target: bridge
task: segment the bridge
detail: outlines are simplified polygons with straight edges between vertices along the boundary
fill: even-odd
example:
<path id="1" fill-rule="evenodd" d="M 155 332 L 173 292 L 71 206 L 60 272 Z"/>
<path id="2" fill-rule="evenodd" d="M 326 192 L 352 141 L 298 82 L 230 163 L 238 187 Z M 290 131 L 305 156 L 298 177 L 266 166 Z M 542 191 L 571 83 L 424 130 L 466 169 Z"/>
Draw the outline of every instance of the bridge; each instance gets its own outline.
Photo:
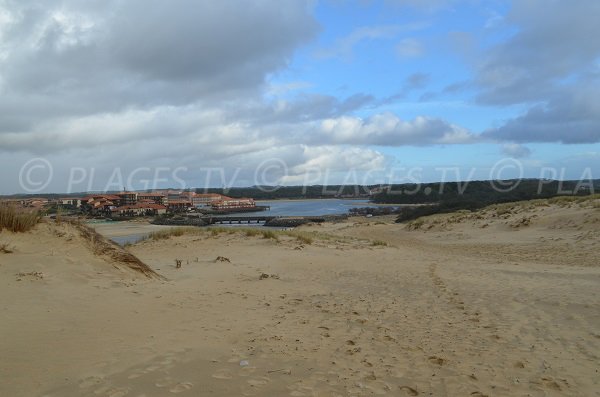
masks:
<path id="1" fill-rule="evenodd" d="M 207 224 L 241 224 L 245 223 L 250 224 L 259 224 L 278 218 L 274 216 L 209 216 L 207 217 L 203 217 L 201 218 L 209 223 Z"/>

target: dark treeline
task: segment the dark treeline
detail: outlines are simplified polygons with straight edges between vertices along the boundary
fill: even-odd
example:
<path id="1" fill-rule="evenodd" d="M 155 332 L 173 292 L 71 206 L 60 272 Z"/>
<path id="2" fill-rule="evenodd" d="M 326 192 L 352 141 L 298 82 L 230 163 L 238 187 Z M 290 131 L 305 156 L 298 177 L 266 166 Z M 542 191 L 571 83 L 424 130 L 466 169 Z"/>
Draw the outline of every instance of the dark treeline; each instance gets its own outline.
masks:
<path id="1" fill-rule="evenodd" d="M 447 213 L 459 210 L 468 210 L 473 211 L 489 205 L 526 200 L 549 198 L 557 196 L 572 195 L 588 195 L 594 192 L 598 182 L 593 183 L 576 181 L 555 181 L 532 179 L 525 179 L 521 180 L 493 181 L 477 181 L 457 183 L 433 183 L 417 185 L 397 185 L 389 187 L 373 197 L 373 201 L 377 203 L 400 204 L 431 204 L 421 206 L 400 208 L 397 220 L 399 222 L 415 219 L 419 217 L 439 213 Z"/>
<path id="2" fill-rule="evenodd" d="M 488 204 L 553 197 L 559 195 L 590 194 L 590 181 L 583 182 L 577 181 L 555 181 L 532 179 L 522 179 L 520 180 L 459 182 L 392 185 L 384 188 L 382 192 L 376 195 L 372 199 L 375 203 L 398 204 L 413 204 L 455 202 L 471 202 L 475 204 Z"/>
<path id="3" fill-rule="evenodd" d="M 369 186 L 335 185 L 328 186 L 318 185 L 312 186 L 265 186 L 243 187 L 219 188 L 196 189 L 196 193 L 216 193 L 235 198 L 248 197 L 258 200 L 279 199 L 310 199 L 327 198 L 360 197 L 367 198 L 370 188 Z"/>
<path id="4" fill-rule="evenodd" d="M 359 198 L 370 198 L 374 203 L 383 204 L 425 204 L 459 202 L 471 203 L 475 206 L 505 202 L 554 197 L 558 195 L 589 194 L 591 184 L 595 183 L 596 188 L 600 188 L 600 181 L 556 181 L 533 179 L 522 179 L 520 180 L 455 182 L 440 183 L 406 184 L 355 186 L 351 185 L 335 185 L 325 186 L 321 185 L 305 186 L 265 186 L 195 189 L 196 193 L 217 193 L 236 198 L 249 197 L 259 200 L 276 199 L 333 198 L 354 197 Z"/>

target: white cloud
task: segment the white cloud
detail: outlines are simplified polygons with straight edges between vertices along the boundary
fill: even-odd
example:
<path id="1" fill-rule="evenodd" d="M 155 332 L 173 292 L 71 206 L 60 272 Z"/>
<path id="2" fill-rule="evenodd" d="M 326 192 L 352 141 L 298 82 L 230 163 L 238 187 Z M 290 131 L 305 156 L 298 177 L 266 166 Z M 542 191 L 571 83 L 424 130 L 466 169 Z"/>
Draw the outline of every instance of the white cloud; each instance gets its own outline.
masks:
<path id="1" fill-rule="evenodd" d="M 321 49 L 314 53 L 317 58 L 332 58 L 334 57 L 347 58 L 351 57 L 355 46 L 362 41 L 367 40 L 389 39 L 395 37 L 403 27 L 397 25 L 384 25 L 380 26 L 367 26 L 356 29 L 348 35 L 337 40 L 333 48 Z"/>
<path id="2" fill-rule="evenodd" d="M 395 50 L 397 55 L 402 58 L 414 58 L 423 56 L 425 51 L 423 45 L 419 40 L 412 38 L 405 38 L 399 42 L 396 46 Z"/>

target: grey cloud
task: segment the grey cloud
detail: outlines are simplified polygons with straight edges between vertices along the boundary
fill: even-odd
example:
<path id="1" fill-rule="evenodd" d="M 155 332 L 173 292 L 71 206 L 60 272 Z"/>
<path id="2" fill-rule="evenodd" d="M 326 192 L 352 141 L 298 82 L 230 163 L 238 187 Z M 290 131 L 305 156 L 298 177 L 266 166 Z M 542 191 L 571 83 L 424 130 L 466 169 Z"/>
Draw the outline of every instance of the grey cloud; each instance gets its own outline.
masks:
<path id="1" fill-rule="evenodd" d="M 394 103 L 405 98 L 409 94 L 413 91 L 422 89 L 426 87 L 431 79 L 430 75 L 426 73 L 417 72 L 410 75 L 405 79 L 401 89 L 395 94 L 380 100 L 378 104 L 382 105 Z"/>
<path id="2" fill-rule="evenodd" d="M 539 105 L 532 108 L 520 117 L 510 120 L 501 127 L 489 130 L 482 133 L 485 137 L 497 140 L 523 143 L 528 142 L 558 142 L 570 144 L 577 143 L 593 143 L 600 142 L 600 107 L 597 94 L 600 90 L 600 85 L 596 84 L 586 88 L 581 87 L 569 93 L 565 92 L 565 96 L 552 100 L 546 105 Z"/>
<path id="3" fill-rule="evenodd" d="M 508 40 L 492 48 L 477 68 L 477 82 L 482 90 L 478 98 L 481 102 L 493 104 L 510 104 L 544 100 L 560 89 L 564 81 L 585 72 L 590 68 L 600 55 L 600 41 L 594 39 L 600 35 L 600 26 L 596 18 L 600 13 L 600 3 L 594 0 L 568 1 L 554 1 L 535 0 L 531 1 L 515 1 L 506 21 L 519 29 L 516 33 Z"/>
<path id="4" fill-rule="evenodd" d="M 418 72 L 411 75 L 406 79 L 404 86 L 404 90 L 412 90 L 424 88 L 428 84 L 430 80 L 430 75 L 425 73 Z"/>
<path id="5" fill-rule="evenodd" d="M 531 150 L 523 145 L 517 144 L 511 143 L 513 144 L 506 144 L 502 146 L 502 153 L 508 156 L 515 158 L 522 158 L 527 157 L 531 154 Z"/>
<path id="6" fill-rule="evenodd" d="M 313 39 L 319 28 L 310 12 L 311 1 L 293 1 L 284 7 L 276 0 L 254 0 L 245 3 L 183 0 L 177 2 L 96 0 L 86 2 L 49 0 L 41 2 L 0 1 L 11 20 L 0 25 L 0 163 L 7 170 L 33 154 L 46 157 L 57 164 L 56 175 L 64 175 L 69 165 L 97 167 L 99 174 L 117 165 L 125 168 L 185 165 L 189 167 L 254 167 L 267 156 L 278 156 L 288 161 L 296 174 L 311 167 L 366 169 L 384 164 L 384 156 L 376 150 L 351 145 L 381 145 L 388 146 L 467 143 L 477 140 L 471 132 L 442 120 L 422 117 L 407 121 L 390 114 L 378 114 L 364 120 L 351 115 L 377 102 L 372 96 L 361 92 L 342 98 L 320 94 L 301 94 L 287 99 L 263 97 L 264 80 L 270 75 L 285 67 L 296 48 Z M 405 86 L 410 90 L 424 88 L 428 76 L 416 74 L 407 79 Z M 378 32 L 361 32 L 367 39 Z"/>
<path id="7" fill-rule="evenodd" d="M 0 132 L 27 127 L 37 119 L 116 111 L 132 107 L 148 107 L 165 104 L 182 105 L 204 100 L 227 99 L 259 88 L 268 74 L 286 65 L 295 48 L 315 37 L 318 27 L 309 10 L 308 2 L 293 2 L 282 8 L 277 1 L 247 1 L 243 7 L 234 2 L 180 1 L 176 5 L 158 1 L 133 1 L 125 2 L 111 1 L 78 3 L 74 1 L 37 3 L 9 2 L 5 8 L 11 16 L 11 22 L 2 28 L 0 54 L 5 50 L 11 55 L 0 59 L 0 77 L 1 85 L 0 114 L 11 114 L 8 125 L 0 125 Z M 46 108 L 45 114 L 40 114 L 37 108 Z M 19 108 L 16 114 L 10 111 L 15 107 Z"/>
<path id="8" fill-rule="evenodd" d="M 600 111 L 597 106 L 600 89 L 600 80 L 597 70 L 597 61 L 600 57 L 600 42 L 595 38 L 600 36 L 600 25 L 597 20 L 600 10 L 600 3 L 594 0 L 570 1 L 553 1 L 534 0 L 513 3 L 513 7 L 506 19 L 507 23 L 518 29 L 510 39 L 497 45 L 482 55 L 482 61 L 477 65 L 475 83 L 479 89 L 477 99 L 480 103 L 494 105 L 507 105 L 522 104 L 531 106 L 526 113 L 506 122 L 503 126 L 485 131 L 484 136 L 501 141 L 530 142 L 592 143 L 600 141 Z"/>

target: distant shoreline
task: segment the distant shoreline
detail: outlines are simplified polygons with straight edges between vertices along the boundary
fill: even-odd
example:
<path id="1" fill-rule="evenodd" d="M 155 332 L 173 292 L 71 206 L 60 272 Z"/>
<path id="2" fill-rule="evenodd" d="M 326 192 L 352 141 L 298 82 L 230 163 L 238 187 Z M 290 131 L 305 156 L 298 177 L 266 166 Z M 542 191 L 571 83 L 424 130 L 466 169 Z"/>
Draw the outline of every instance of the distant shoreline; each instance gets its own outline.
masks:
<path id="1" fill-rule="evenodd" d="M 362 201 L 371 201 L 367 198 L 343 198 L 329 197 L 327 198 L 287 198 L 265 199 L 257 199 L 254 201 L 265 203 L 271 202 L 294 201 L 313 201 L 334 200 L 357 201 L 361 200 Z"/>

